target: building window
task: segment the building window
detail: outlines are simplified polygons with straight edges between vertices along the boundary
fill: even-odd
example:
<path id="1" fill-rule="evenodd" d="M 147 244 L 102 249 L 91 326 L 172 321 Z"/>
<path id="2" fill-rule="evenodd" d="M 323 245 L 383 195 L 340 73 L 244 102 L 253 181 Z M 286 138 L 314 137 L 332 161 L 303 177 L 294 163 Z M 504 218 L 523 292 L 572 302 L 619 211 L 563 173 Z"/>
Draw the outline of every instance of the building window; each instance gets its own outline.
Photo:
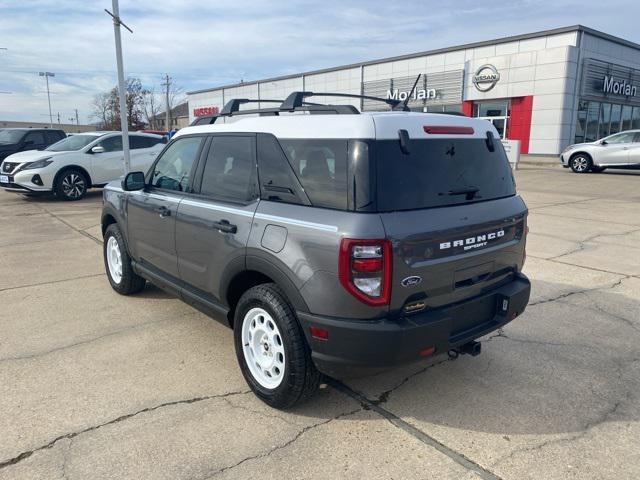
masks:
<path id="1" fill-rule="evenodd" d="M 624 131 L 632 129 L 640 129 L 640 106 L 634 106 L 582 100 L 579 103 L 575 136 L 574 143 L 591 142 Z"/>
<path id="2" fill-rule="evenodd" d="M 631 130 L 632 126 L 632 113 L 633 109 L 630 105 L 626 105 L 622 107 L 621 127 L 621 131 Z"/>
<path id="3" fill-rule="evenodd" d="M 633 108 L 632 121 L 632 129 L 640 129 L 640 107 L 635 107 Z"/>

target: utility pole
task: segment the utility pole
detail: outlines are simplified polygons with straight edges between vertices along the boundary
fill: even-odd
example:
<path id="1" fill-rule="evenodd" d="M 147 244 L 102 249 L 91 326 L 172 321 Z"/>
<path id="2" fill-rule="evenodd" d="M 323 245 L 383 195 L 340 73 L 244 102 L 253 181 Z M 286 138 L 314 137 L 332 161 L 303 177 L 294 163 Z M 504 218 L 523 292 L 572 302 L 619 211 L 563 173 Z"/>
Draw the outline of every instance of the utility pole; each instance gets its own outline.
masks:
<path id="1" fill-rule="evenodd" d="M 79 126 L 79 120 L 78 113 L 78 109 L 75 109 L 75 114 L 76 126 Z"/>
<path id="2" fill-rule="evenodd" d="M 118 0 L 112 0 L 113 14 L 105 9 L 105 11 L 113 18 L 116 55 L 118 75 L 118 85 L 120 113 L 123 151 L 124 155 L 124 174 L 126 175 L 130 170 L 130 157 L 126 103 L 126 93 L 123 66 L 121 38 L 120 25 L 124 26 L 127 30 L 133 33 L 129 27 L 121 21 L 119 14 L 119 9 Z"/>
<path id="3" fill-rule="evenodd" d="M 61 124 L 60 114 L 58 111 L 57 116 L 58 124 Z"/>
<path id="4" fill-rule="evenodd" d="M 55 74 L 51 72 L 39 72 L 39 76 L 44 76 L 46 80 L 46 84 L 48 101 L 49 112 L 50 122 L 50 128 L 52 128 L 53 120 L 53 118 L 51 108 L 50 96 L 49 83 L 48 78 L 51 77 L 55 77 Z"/>
<path id="5" fill-rule="evenodd" d="M 170 114 L 169 95 L 171 82 L 171 78 L 167 73 L 165 76 L 165 82 L 161 84 L 165 87 L 166 110 L 165 115 L 165 124 L 167 132 L 171 131 L 170 122 Z"/>

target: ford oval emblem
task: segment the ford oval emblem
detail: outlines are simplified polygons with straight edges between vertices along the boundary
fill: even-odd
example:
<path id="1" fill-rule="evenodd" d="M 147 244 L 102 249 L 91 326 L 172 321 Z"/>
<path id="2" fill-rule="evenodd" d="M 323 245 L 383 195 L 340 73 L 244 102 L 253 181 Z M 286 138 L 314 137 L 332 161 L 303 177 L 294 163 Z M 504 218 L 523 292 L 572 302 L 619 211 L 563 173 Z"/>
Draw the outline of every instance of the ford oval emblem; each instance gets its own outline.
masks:
<path id="1" fill-rule="evenodd" d="M 410 276 L 405 278 L 401 281 L 401 285 L 405 287 L 408 287 L 417 285 L 421 283 L 423 279 L 419 276 Z"/>

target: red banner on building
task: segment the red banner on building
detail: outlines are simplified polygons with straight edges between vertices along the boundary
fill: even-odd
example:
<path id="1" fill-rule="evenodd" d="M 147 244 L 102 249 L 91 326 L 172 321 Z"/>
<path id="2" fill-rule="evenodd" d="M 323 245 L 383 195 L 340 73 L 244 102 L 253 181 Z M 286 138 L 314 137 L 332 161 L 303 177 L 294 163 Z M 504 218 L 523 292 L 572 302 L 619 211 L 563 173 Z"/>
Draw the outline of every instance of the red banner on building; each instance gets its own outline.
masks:
<path id="1" fill-rule="evenodd" d="M 194 117 L 200 117 L 204 116 L 215 115 L 219 112 L 219 108 L 216 106 L 208 106 L 206 107 L 202 107 L 194 108 L 193 113 Z"/>

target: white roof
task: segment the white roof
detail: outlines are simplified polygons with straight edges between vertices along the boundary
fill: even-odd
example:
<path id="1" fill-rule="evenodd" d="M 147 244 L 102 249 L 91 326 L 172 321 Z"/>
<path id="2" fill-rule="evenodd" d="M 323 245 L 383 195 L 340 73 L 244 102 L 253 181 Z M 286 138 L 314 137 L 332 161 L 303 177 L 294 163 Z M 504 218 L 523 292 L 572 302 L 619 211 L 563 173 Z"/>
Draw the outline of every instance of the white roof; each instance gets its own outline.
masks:
<path id="1" fill-rule="evenodd" d="M 500 137 L 491 123 L 486 120 L 455 115 L 413 112 L 364 112 L 360 114 L 324 114 L 320 115 L 298 114 L 275 116 L 235 116 L 233 122 L 187 127 L 180 130 L 175 136 L 199 133 L 270 133 L 279 138 L 329 138 L 352 139 L 398 139 L 398 129 L 406 129 L 411 138 L 485 138 L 487 130 L 493 132 L 495 137 Z M 435 126 L 472 127 L 474 131 L 473 135 L 426 134 L 424 126 Z"/>

